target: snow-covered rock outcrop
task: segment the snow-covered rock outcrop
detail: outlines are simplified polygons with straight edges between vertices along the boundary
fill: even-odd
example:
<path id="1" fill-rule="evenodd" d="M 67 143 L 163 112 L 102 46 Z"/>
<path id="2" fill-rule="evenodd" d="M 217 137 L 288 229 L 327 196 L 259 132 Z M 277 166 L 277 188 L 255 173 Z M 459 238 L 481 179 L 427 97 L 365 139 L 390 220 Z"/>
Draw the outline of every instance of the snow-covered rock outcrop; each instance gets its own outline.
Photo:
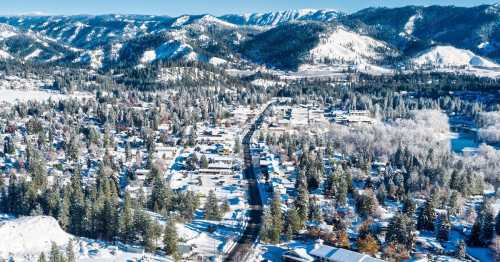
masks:
<path id="1" fill-rule="evenodd" d="M 7 259 L 12 255 L 16 258 L 21 259 L 27 256 L 37 256 L 42 252 L 49 252 L 53 241 L 59 246 L 64 246 L 69 242 L 71 235 L 63 231 L 54 217 L 44 216 L 34 216 L 32 217 L 24 217 L 16 219 L 3 221 L 0 222 L 0 260 Z"/>

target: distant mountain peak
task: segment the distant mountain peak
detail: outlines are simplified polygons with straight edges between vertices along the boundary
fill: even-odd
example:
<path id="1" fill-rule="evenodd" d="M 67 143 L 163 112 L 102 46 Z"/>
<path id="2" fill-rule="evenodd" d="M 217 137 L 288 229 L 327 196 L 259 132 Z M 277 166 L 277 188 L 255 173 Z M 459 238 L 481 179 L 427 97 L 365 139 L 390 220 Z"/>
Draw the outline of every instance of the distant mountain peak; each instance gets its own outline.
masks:
<path id="1" fill-rule="evenodd" d="M 342 13 L 338 11 L 331 9 L 296 9 L 298 10 L 290 9 L 292 10 L 277 11 L 273 12 L 257 13 L 249 13 L 241 15 L 234 14 L 221 16 L 220 18 L 231 23 L 241 25 L 273 26 L 275 26 L 295 21 L 306 20 L 321 21 L 325 22 L 334 20 Z"/>

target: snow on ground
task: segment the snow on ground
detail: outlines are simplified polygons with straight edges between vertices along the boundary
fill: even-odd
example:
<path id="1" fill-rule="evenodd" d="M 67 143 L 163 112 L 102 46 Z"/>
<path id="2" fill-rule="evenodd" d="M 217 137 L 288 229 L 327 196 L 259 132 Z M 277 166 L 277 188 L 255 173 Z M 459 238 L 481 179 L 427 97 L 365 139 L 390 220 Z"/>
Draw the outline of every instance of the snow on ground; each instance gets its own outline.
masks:
<path id="1" fill-rule="evenodd" d="M 101 49 L 97 49 L 95 50 L 87 51 L 82 54 L 79 58 L 79 62 L 85 63 L 90 65 L 90 67 L 94 69 L 98 69 L 102 67 L 102 63 L 104 54 L 104 51 Z"/>
<path id="2" fill-rule="evenodd" d="M 76 92 L 74 94 L 68 95 L 59 93 L 40 90 L 21 90 L 3 89 L 5 90 L 0 89 L 0 103 L 11 103 L 33 101 L 45 101 L 51 99 L 54 101 L 70 98 L 84 98 L 92 96 L 88 93 Z"/>
<path id="3" fill-rule="evenodd" d="M 42 50 L 41 49 L 37 49 L 35 50 L 24 58 L 24 60 L 28 60 L 38 57 L 42 52 Z"/>
<path id="4" fill-rule="evenodd" d="M 204 212 L 200 208 L 195 214 L 193 221 L 184 224 L 180 223 L 176 225 L 180 239 L 193 248 L 193 254 L 202 255 L 206 257 L 224 254 L 230 251 L 243 231 L 247 222 L 247 216 L 246 212 L 248 205 L 246 194 L 246 184 L 242 177 L 241 171 L 233 171 L 229 173 L 210 174 L 184 170 L 181 168 L 186 160 L 193 152 L 193 148 L 185 148 L 182 152 L 178 152 L 173 163 L 167 172 L 170 187 L 174 190 L 186 191 L 187 190 L 198 193 L 200 196 L 201 207 L 203 207 L 210 190 L 214 190 L 219 202 L 226 201 L 229 205 L 229 212 L 225 213 L 221 221 L 209 221 L 204 219 Z M 200 158 L 203 154 L 208 159 L 219 159 L 219 161 L 228 161 L 234 164 L 238 162 L 239 156 L 232 153 L 228 155 L 221 155 L 210 151 L 217 147 L 211 145 L 203 144 L 199 144 L 195 147 L 200 149 L 196 156 Z M 206 129 L 215 132 L 223 132 L 224 144 L 224 148 L 233 148 L 236 135 L 242 131 L 237 127 L 229 127 L 231 128 L 211 129 Z"/>
<path id="5" fill-rule="evenodd" d="M 9 38 L 13 36 L 17 35 L 17 30 L 13 27 L 9 25 L 5 24 L 0 24 L 0 40 L 5 40 L 3 39 Z"/>
<path id="6" fill-rule="evenodd" d="M 207 25 L 216 25 L 233 28 L 237 27 L 237 26 L 233 24 L 219 19 L 213 16 L 209 15 L 205 15 L 197 21 L 198 24 L 206 26 Z"/>
<path id="7" fill-rule="evenodd" d="M 120 52 L 123 46 L 123 44 L 121 43 L 115 43 L 111 45 L 110 59 L 113 60 L 118 60 Z"/>
<path id="8" fill-rule="evenodd" d="M 420 12 L 418 12 L 418 13 L 410 17 L 408 21 L 405 25 L 404 28 L 404 32 L 403 32 L 399 35 L 412 35 L 415 26 L 415 22 L 422 18 L 422 16 Z"/>
<path id="9" fill-rule="evenodd" d="M 500 68 L 500 65 L 496 64 L 488 59 L 481 57 L 468 50 L 460 49 L 456 48 L 452 46 L 436 46 L 421 54 L 411 60 L 411 62 L 417 66 L 422 66 L 431 65 L 435 67 L 471 67 L 494 68 Z"/>
<path id="10" fill-rule="evenodd" d="M 192 57 L 193 49 L 190 45 L 186 44 L 180 42 L 175 40 L 171 40 L 162 44 L 162 45 L 157 48 L 153 50 L 148 50 L 144 52 L 140 60 L 141 63 L 149 63 L 161 59 L 173 59 L 178 58 L 184 56 L 188 59 Z"/>
<path id="11" fill-rule="evenodd" d="M 4 60 L 11 59 L 12 57 L 9 53 L 5 51 L 0 49 L 0 59 Z"/>
<path id="12" fill-rule="evenodd" d="M 282 86 L 286 85 L 286 83 L 282 81 L 278 81 L 263 79 L 256 79 L 251 82 L 254 85 L 264 87 L 266 88 L 276 86 Z"/>
<path id="13" fill-rule="evenodd" d="M 179 27 L 183 25 L 188 21 L 189 21 L 190 17 L 186 15 L 184 16 L 182 16 L 176 19 L 176 21 L 170 26 L 175 27 Z"/>
<path id="14" fill-rule="evenodd" d="M 11 254 L 16 258 L 16 261 L 31 260 L 29 255 L 38 254 L 49 251 L 53 241 L 59 246 L 65 246 L 69 241 L 72 236 L 68 234 L 61 229 L 56 219 L 46 216 L 37 216 L 33 217 L 26 217 L 0 222 L 0 259 L 8 259 Z"/>
<path id="15" fill-rule="evenodd" d="M 209 63 L 215 66 L 217 66 L 222 65 L 227 63 L 227 61 L 223 59 L 216 57 L 212 57 L 211 59 L 210 57 Z"/>

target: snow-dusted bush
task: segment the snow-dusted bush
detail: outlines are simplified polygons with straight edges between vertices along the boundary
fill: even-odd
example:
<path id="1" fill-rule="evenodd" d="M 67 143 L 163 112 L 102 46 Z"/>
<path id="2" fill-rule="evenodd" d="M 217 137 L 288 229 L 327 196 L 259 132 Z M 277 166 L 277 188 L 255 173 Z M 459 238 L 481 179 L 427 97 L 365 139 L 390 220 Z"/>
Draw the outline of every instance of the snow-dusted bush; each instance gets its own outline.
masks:
<path id="1" fill-rule="evenodd" d="M 479 114 L 478 121 L 479 130 L 478 132 L 479 138 L 488 142 L 492 143 L 496 143 L 500 142 L 500 111 L 496 111 L 492 112 L 484 112 Z"/>
<path id="2" fill-rule="evenodd" d="M 464 166 L 470 168 L 479 174 L 483 176 L 486 181 L 491 183 L 495 185 L 499 185 L 500 181 L 500 151 L 492 147 L 485 144 L 482 144 L 479 148 L 476 154 L 469 155 L 463 157 Z"/>

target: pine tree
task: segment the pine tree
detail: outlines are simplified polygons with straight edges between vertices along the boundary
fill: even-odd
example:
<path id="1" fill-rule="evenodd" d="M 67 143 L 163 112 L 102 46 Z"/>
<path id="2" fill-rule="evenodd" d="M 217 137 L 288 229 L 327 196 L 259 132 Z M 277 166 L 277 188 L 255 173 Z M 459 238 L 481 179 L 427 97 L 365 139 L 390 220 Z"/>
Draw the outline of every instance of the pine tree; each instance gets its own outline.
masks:
<path id="1" fill-rule="evenodd" d="M 150 216 L 146 214 L 143 210 L 137 208 L 134 212 L 134 229 L 135 235 L 137 235 L 141 241 L 140 242 L 143 246 L 148 247 L 148 250 L 153 244 L 152 237 L 150 229 L 152 222 Z"/>
<path id="2" fill-rule="evenodd" d="M 119 226 L 120 224 L 120 232 L 121 238 L 124 243 L 131 243 L 134 239 L 134 229 L 132 207 L 132 202 L 130 196 L 130 195 L 127 191 L 124 198 L 124 203 L 121 212 Z"/>
<path id="3" fill-rule="evenodd" d="M 422 208 L 420 208 L 419 214 L 417 222 L 417 229 L 421 230 L 425 230 L 434 231 L 435 228 L 434 223 L 436 216 L 434 204 L 434 202 L 432 199 L 428 199 Z"/>
<path id="4" fill-rule="evenodd" d="M 411 218 L 404 214 L 397 214 L 390 220 L 387 231 L 386 236 L 386 243 L 398 245 L 401 244 L 405 246 L 407 250 L 411 249 L 413 247 L 414 239 L 414 226 Z"/>
<path id="5" fill-rule="evenodd" d="M 447 216 L 442 216 L 440 220 L 440 225 L 437 234 L 436 238 L 439 240 L 444 241 L 448 241 L 449 239 L 449 233 L 451 229 L 451 225 L 449 220 L 448 220 Z"/>
<path id="6" fill-rule="evenodd" d="M 153 188 L 150 196 L 149 203 L 149 208 L 155 212 L 157 212 L 166 211 L 170 209 L 171 203 L 170 205 L 171 195 L 170 190 L 167 188 L 160 175 L 159 174 L 154 176 L 153 183 Z"/>
<path id="7" fill-rule="evenodd" d="M 69 190 L 64 190 L 63 196 L 62 200 L 59 201 L 59 211 L 60 209 L 58 220 L 59 223 L 64 230 L 67 230 L 69 226 L 70 220 L 69 215 L 70 217 L 70 213 L 69 211 L 70 207 L 69 198 Z"/>
<path id="8" fill-rule="evenodd" d="M 54 241 L 53 243 L 52 241 L 51 249 L 49 257 L 49 262 L 61 262 L 65 261 L 64 256 L 60 253 L 59 249 Z"/>
<path id="9" fill-rule="evenodd" d="M 158 240 L 161 236 L 162 232 L 163 231 L 161 226 L 158 222 L 154 221 L 153 221 L 148 228 L 148 233 L 150 240 L 151 244 L 148 248 L 148 250 L 153 251 L 155 250 L 158 245 Z"/>
<path id="10" fill-rule="evenodd" d="M 177 251 L 177 245 L 178 240 L 177 231 L 175 227 L 175 223 L 173 220 L 169 220 L 166 224 L 164 232 L 163 242 L 164 246 L 164 251 L 165 251 L 167 255 L 172 255 L 176 253 Z"/>
<path id="11" fill-rule="evenodd" d="M 201 168 L 205 169 L 208 168 L 209 164 L 208 160 L 206 156 L 207 155 L 202 155 L 200 162 L 200 164 Z"/>
<path id="12" fill-rule="evenodd" d="M 460 259 L 461 259 L 465 258 L 466 254 L 466 245 L 464 241 L 462 240 L 460 240 L 456 251 L 455 256 Z"/>
<path id="13" fill-rule="evenodd" d="M 307 189 L 304 184 L 298 187 L 298 192 L 294 205 L 297 210 L 298 215 L 300 219 L 300 224 L 302 225 L 308 220 L 309 210 L 309 195 Z"/>
<path id="14" fill-rule="evenodd" d="M 274 194 L 270 210 L 272 227 L 271 225 L 269 235 L 272 243 L 278 243 L 280 242 L 280 238 L 283 225 L 283 220 L 281 208 L 281 202 L 279 194 Z"/>
<path id="15" fill-rule="evenodd" d="M 409 197 L 407 197 L 403 199 L 403 207 L 402 212 L 407 215 L 412 217 L 416 210 L 416 205 L 415 201 L 411 198 Z"/>
<path id="16" fill-rule="evenodd" d="M 292 235 L 298 233 L 302 228 L 301 220 L 295 207 L 290 207 L 287 211 L 287 228 L 289 227 L 291 231 L 290 232 Z"/>
<path id="17" fill-rule="evenodd" d="M 496 218 L 496 226 L 495 224 L 496 234 L 499 235 L 500 235 L 500 210 L 499 210 L 497 215 Z"/>
<path id="18" fill-rule="evenodd" d="M 495 220 L 491 204 L 489 200 L 485 200 L 482 205 L 480 211 L 472 228 L 471 233 L 469 240 L 469 245 L 474 246 L 480 246 L 485 247 L 489 245 L 493 239 L 495 227 L 494 220 Z"/>
<path id="19" fill-rule="evenodd" d="M 67 262 L 74 262 L 76 261 L 76 257 L 74 251 L 73 241 L 71 240 L 70 240 L 66 248 L 66 254 Z"/>
<path id="20" fill-rule="evenodd" d="M 480 239 L 484 246 L 488 246 L 492 241 L 494 235 L 495 225 L 495 218 L 493 213 L 493 209 L 491 207 L 489 203 L 485 205 L 481 215 L 482 217 L 481 228 L 481 232 Z"/>
<path id="21" fill-rule="evenodd" d="M 72 176 L 71 180 L 71 184 L 69 189 L 71 193 L 69 199 L 70 203 L 69 204 L 68 217 L 69 215 L 69 232 L 76 235 L 82 235 L 83 231 L 83 227 L 84 227 L 82 219 L 84 218 L 84 195 L 82 191 L 81 178 L 79 171 Z"/>
<path id="22" fill-rule="evenodd" d="M 468 244 L 471 246 L 482 246 L 481 237 L 481 225 L 480 221 L 476 220 L 472 227 L 470 236 L 468 240 Z"/>
<path id="23" fill-rule="evenodd" d="M 38 257 L 38 262 L 47 262 L 45 255 L 43 252 L 41 252 L 39 258 Z"/>
<path id="24" fill-rule="evenodd" d="M 210 220 L 220 220 L 221 218 L 221 213 L 219 209 L 218 201 L 214 191 L 210 190 L 205 203 L 204 210 L 205 215 L 205 219 Z"/>
<path id="25" fill-rule="evenodd" d="M 359 195 L 356 200 L 356 208 L 361 217 L 365 217 L 365 218 L 372 215 L 376 210 L 378 207 L 378 203 L 376 198 L 371 190 L 366 190 L 364 194 Z"/>

